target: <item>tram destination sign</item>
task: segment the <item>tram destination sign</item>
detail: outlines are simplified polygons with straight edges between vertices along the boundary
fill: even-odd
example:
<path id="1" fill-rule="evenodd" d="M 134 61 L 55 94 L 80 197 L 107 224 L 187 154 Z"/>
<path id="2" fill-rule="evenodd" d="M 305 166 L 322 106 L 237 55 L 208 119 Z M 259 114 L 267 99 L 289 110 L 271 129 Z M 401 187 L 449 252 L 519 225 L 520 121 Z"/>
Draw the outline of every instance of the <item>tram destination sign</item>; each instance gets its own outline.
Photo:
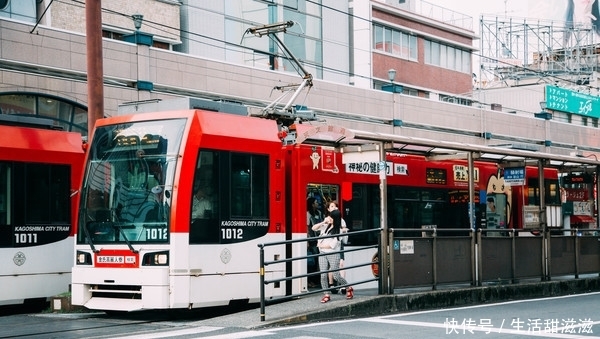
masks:
<path id="1" fill-rule="evenodd" d="M 551 85 L 546 85 L 545 95 L 546 101 L 546 106 L 548 109 L 566 112 L 596 118 L 600 118 L 600 97 L 587 94 Z"/>
<path id="2" fill-rule="evenodd" d="M 506 167 L 508 168 L 504 168 L 504 183 L 513 186 L 524 185 L 525 181 L 525 168 L 523 167 Z"/>

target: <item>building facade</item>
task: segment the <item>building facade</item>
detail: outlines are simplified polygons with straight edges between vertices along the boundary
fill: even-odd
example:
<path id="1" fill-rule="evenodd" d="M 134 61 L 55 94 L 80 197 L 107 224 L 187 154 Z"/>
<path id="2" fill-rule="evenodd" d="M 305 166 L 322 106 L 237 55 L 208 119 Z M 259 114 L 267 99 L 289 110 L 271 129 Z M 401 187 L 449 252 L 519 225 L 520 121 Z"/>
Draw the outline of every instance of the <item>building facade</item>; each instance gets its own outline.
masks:
<path id="1" fill-rule="evenodd" d="M 600 152 L 600 136 L 596 127 L 571 125 L 552 120 L 535 119 L 533 112 L 515 114 L 490 110 L 484 106 L 467 106 L 449 103 L 422 95 L 414 96 L 387 92 L 374 88 L 329 81 L 316 78 L 311 90 L 297 102 L 309 108 L 328 123 L 350 128 L 439 140 L 476 144 L 492 145 L 512 143 L 531 144 L 533 149 L 549 153 L 568 154 L 576 147 L 585 152 Z M 227 100 L 245 103 L 253 111 L 259 111 L 277 98 L 275 87 L 299 82 L 299 75 L 284 69 L 272 69 L 178 52 L 172 49 L 143 45 L 107 38 L 103 42 L 104 84 L 104 99 L 105 115 L 116 115 L 119 105 L 132 102 L 185 97 L 192 97 Z M 66 98 L 77 103 L 86 104 L 88 95 L 86 80 L 86 38 L 83 33 L 25 20 L 0 19 L 0 92 L 16 91 L 39 92 Z M 390 52 L 367 49 L 369 54 L 380 55 L 382 62 L 417 62 L 404 59 L 401 47 L 399 57 L 394 56 L 396 46 L 392 43 Z M 393 67 L 400 72 L 402 64 L 391 63 L 381 67 L 377 73 L 383 85 L 388 67 Z M 370 2 L 368 6 L 384 7 L 386 11 L 403 11 L 384 4 Z M 181 5 L 170 1 L 149 1 L 161 5 L 168 5 L 181 10 Z M 152 83 L 152 90 L 140 89 L 137 85 L 140 81 Z M 417 49 L 417 59 L 425 61 L 424 48 Z M 367 22 L 370 27 L 382 24 L 383 18 Z M 401 45 L 407 39 L 407 46 L 411 45 L 411 37 L 407 35 L 400 38 Z M 425 44 L 427 40 L 417 35 L 417 47 Z M 449 70 L 454 75 L 462 77 L 464 72 Z M 145 21 L 140 30 L 145 31 L 149 23 Z M 424 93 L 434 91 L 426 88 L 417 89 Z M 348 64 L 360 64 L 357 60 Z M 376 83 L 371 77 L 369 82 Z"/>

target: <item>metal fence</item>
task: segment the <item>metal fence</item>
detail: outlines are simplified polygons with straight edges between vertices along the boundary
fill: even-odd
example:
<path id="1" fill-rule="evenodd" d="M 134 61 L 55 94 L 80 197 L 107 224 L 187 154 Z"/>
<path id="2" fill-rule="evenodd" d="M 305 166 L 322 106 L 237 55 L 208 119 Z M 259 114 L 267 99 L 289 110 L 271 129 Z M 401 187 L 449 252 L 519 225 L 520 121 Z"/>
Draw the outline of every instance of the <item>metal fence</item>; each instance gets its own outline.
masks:
<path id="1" fill-rule="evenodd" d="M 600 237 L 596 230 L 563 229 L 555 228 L 539 233 L 528 230 L 505 229 L 499 230 L 442 229 L 429 228 L 425 229 L 389 229 L 389 246 L 374 245 L 345 249 L 336 253 L 343 253 L 368 250 L 377 248 L 377 260 L 369 260 L 334 270 L 307 273 L 269 280 L 265 279 L 265 266 L 301 261 L 329 254 L 315 254 L 270 261 L 264 259 L 264 248 L 271 246 L 289 246 L 294 243 L 306 243 L 319 237 L 260 244 L 260 275 L 261 321 L 265 321 L 265 286 L 341 270 L 348 270 L 370 265 L 378 272 L 383 272 L 384 266 L 387 274 L 379 274 L 372 279 L 353 281 L 351 285 L 358 285 L 378 280 L 378 294 L 386 294 L 385 286 L 390 286 L 394 289 L 431 286 L 434 291 L 441 285 L 459 285 L 480 286 L 487 283 L 517 283 L 525 279 L 538 279 L 543 282 L 558 277 L 578 279 L 581 274 L 600 274 Z M 294 298 L 304 295 L 324 292 L 323 288 L 269 300 L 269 302 L 276 302 Z M 378 243 L 382 238 L 382 229 L 350 232 L 349 235 L 373 232 L 377 233 Z M 387 283 L 381 279 L 390 279 Z"/>
<path id="2" fill-rule="evenodd" d="M 515 283 L 525 279 L 537 279 L 544 281 L 558 277 L 571 276 L 578 279 L 581 274 L 600 274 L 600 238 L 596 232 L 581 232 L 577 230 L 556 229 L 538 234 L 529 230 L 517 230 L 513 229 L 501 230 L 428 229 L 398 230 L 391 230 L 396 233 L 418 232 L 422 235 L 418 237 L 393 237 L 390 244 L 392 261 L 390 277 L 392 287 L 397 288 L 424 286 L 430 286 L 434 289 L 443 284 L 468 284 L 474 286 L 480 286 L 486 283 Z"/>
<path id="3" fill-rule="evenodd" d="M 350 270 L 366 266 L 377 266 L 378 273 L 382 271 L 380 261 L 373 262 L 372 260 L 356 263 L 336 269 L 294 275 L 268 280 L 265 277 L 266 267 L 272 265 L 289 264 L 296 261 L 301 261 L 306 262 L 309 258 L 313 258 L 318 262 L 318 257 L 335 253 L 344 253 L 377 249 L 378 251 L 378 258 L 381 258 L 381 229 L 372 229 L 370 230 L 348 232 L 348 236 L 358 235 L 366 233 L 375 233 L 377 236 L 378 244 L 353 248 L 346 248 L 340 251 L 327 253 L 311 254 L 270 261 L 265 260 L 265 248 L 273 246 L 290 246 L 295 243 L 306 243 L 320 239 L 337 237 L 337 235 L 318 237 L 310 237 L 299 239 L 267 243 L 258 245 L 260 250 L 260 303 L 261 321 L 265 321 L 265 307 L 267 302 L 265 294 L 265 286 L 269 284 L 278 284 L 282 282 L 286 282 L 290 283 L 294 280 L 344 270 Z M 278 302 L 295 298 L 301 296 L 318 293 L 325 291 L 324 289 L 318 289 L 296 294 L 292 294 L 277 298 L 271 299 L 268 302 Z M 380 277 L 376 276 L 371 279 L 366 279 L 358 281 L 352 281 L 351 284 L 335 286 L 338 287 L 346 287 L 352 285 L 359 285 L 374 281 L 378 281 L 379 291 L 378 293 L 382 294 L 382 290 Z"/>

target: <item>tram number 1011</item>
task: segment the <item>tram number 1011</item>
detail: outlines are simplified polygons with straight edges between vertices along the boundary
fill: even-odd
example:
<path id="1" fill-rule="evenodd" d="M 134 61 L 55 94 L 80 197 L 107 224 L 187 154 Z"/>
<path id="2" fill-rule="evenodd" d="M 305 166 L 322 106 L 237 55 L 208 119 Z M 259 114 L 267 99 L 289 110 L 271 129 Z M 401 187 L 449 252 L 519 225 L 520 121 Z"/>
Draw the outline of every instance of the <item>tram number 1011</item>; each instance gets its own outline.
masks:
<path id="1" fill-rule="evenodd" d="M 16 233 L 14 234 L 15 238 L 15 243 L 18 244 L 34 244 L 38 242 L 38 240 L 37 233 Z"/>
<path id="2" fill-rule="evenodd" d="M 243 239 L 243 229 L 239 228 L 222 228 L 221 231 L 222 235 L 222 239 Z"/>

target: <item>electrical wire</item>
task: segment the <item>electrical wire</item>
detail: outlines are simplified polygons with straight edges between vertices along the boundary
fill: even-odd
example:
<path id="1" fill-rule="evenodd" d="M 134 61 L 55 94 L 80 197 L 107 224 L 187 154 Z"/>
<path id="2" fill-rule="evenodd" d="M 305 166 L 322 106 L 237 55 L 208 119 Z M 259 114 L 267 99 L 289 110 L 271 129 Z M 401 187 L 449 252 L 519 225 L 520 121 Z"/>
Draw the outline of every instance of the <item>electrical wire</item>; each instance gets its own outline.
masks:
<path id="1" fill-rule="evenodd" d="M 275 53 L 261 50 L 228 41 L 197 33 L 187 30 L 144 19 L 144 24 L 160 32 L 169 33 L 174 31 L 188 34 L 188 40 L 217 48 L 222 48 L 227 50 L 231 47 L 249 51 L 269 57 L 275 57 L 291 61 L 287 55 L 280 53 Z M 484 59 L 491 60 L 499 64 L 516 68 L 522 71 L 526 71 L 542 78 L 558 81 L 576 86 L 581 86 L 590 89 L 600 90 L 600 88 L 588 84 L 584 85 L 578 84 L 576 80 L 571 80 L 558 76 L 524 66 L 516 66 L 505 61 L 489 57 L 479 53 L 471 52 L 470 55 Z M 346 76 L 360 78 L 367 80 L 371 80 L 373 78 L 348 72 L 348 71 L 323 65 L 323 64 L 311 61 L 298 59 L 304 64 L 316 68 L 320 68 L 326 71 Z M 325 5 L 318 1 L 310 0 L 303 0 L 309 3 L 311 3 L 325 9 L 345 15 L 351 18 L 361 20 L 373 24 L 372 20 Z M 131 15 L 105 8 L 101 8 L 103 12 L 130 18 Z M 85 6 L 85 2 L 80 0 L 72 0 L 69 2 L 62 0 L 56 0 L 66 4 L 78 3 L 81 7 Z M 184 6 L 210 12 L 211 10 L 187 4 L 182 6 Z M 287 33 L 313 40 L 303 34 L 292 32 Z M 217 42 L 218 44 L 211 44 L 206 41 L 196 39 L 199 38 Z M 373 49 L 356 49 L 360 51 L 372 53 Z M 272 4 L 275 6 L 283 6 L 280 4 Z M 213 11 L 214 13 L 223 14 L 223 13 Z M 313 16 L 309 14 L 305 13 L 306 15 Z M 391 53 L 390 56 L 395 57 Z M 478 102 L 484 104 L 486 103 Z"/>

